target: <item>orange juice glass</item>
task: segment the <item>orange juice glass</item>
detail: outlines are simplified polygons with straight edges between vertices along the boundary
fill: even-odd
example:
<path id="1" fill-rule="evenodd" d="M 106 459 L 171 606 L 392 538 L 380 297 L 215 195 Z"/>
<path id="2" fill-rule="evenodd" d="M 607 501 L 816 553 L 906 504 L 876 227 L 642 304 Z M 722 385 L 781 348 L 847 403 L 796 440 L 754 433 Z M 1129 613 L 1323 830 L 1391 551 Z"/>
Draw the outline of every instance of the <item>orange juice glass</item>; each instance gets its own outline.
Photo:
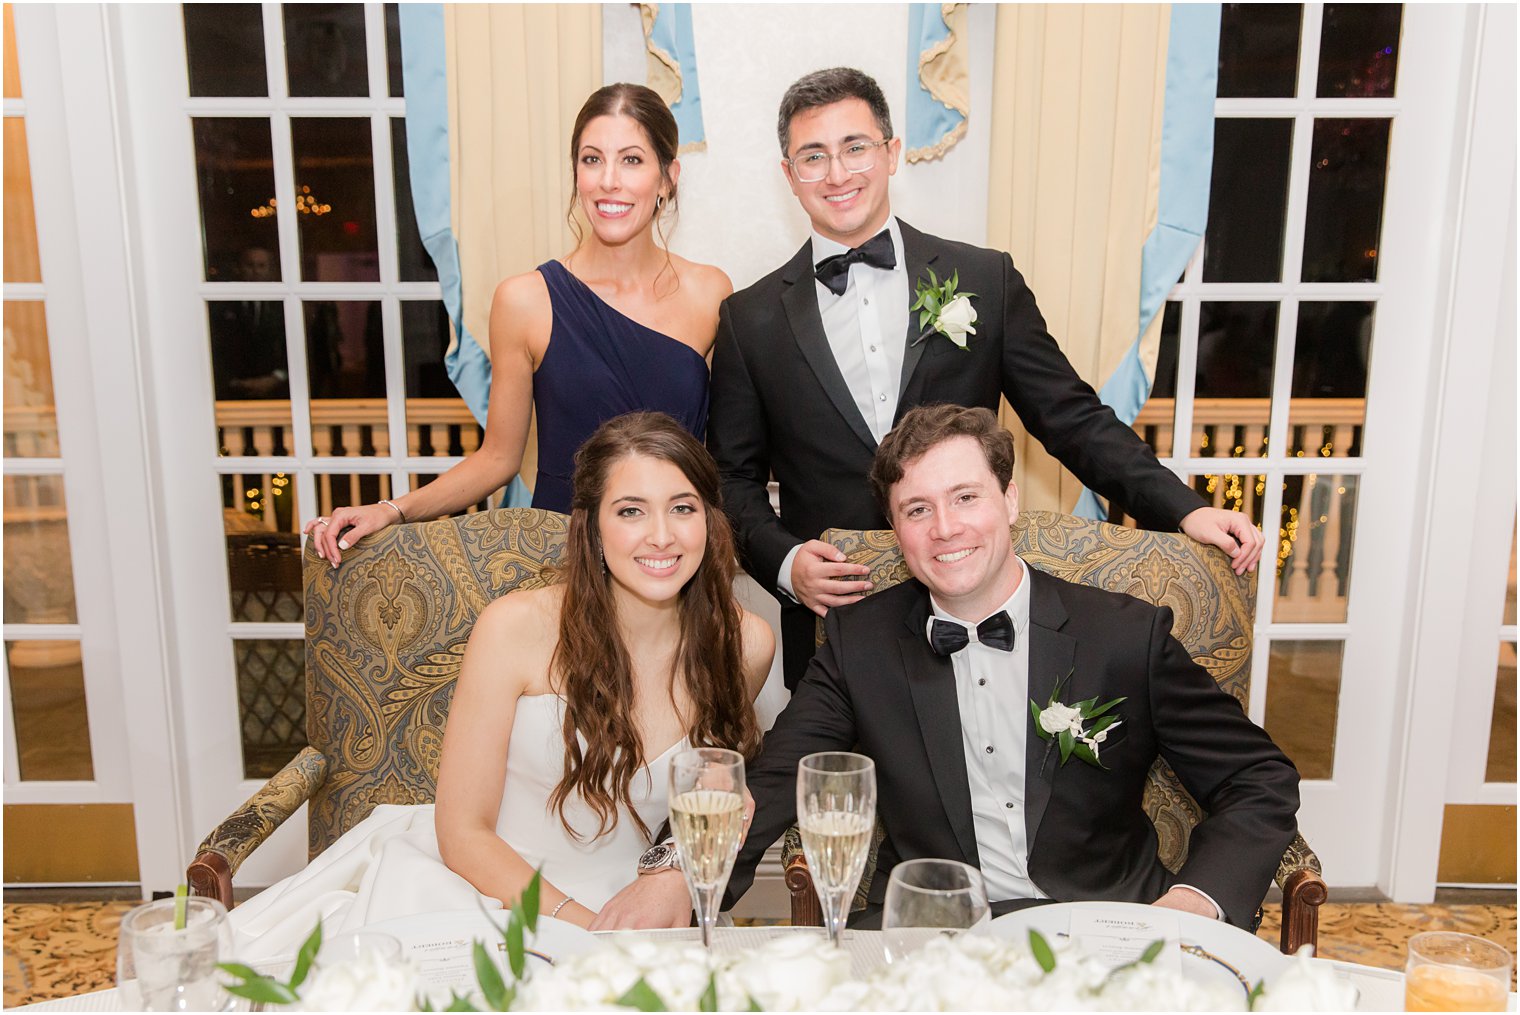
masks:
<path id="1" fill-rule="evenodd" d="M 1454 932 L 1426 932 L 1410 938 L 1406 971 L 1406 1012 L 1438 1011 L 1453 1012 L 1478 1011 L 1504 1011 L 1507 1005 L 1512 959 L 1507 949 L 1484 939 Z"/>

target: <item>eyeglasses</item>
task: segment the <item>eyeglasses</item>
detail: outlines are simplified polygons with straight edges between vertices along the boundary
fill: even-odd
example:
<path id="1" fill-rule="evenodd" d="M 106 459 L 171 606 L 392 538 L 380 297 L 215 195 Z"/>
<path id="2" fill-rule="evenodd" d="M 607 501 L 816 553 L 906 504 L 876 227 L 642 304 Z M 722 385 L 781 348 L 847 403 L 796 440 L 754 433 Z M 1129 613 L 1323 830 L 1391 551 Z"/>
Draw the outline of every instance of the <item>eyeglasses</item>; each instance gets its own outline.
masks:
<path id="1" fill-rule="evenodd" d="M 856 174 L 868 171 L 877 164 L 879 148 L 890 143 L 891 138 L 877 141 L 858 141 L 852 143 L 835 155 L 821 150 L 811 150 L 787 161 L 800 183 L 815 183 L 824 180 L 830 171 L 831 162 L 836 158 L 849 173 Z"/>

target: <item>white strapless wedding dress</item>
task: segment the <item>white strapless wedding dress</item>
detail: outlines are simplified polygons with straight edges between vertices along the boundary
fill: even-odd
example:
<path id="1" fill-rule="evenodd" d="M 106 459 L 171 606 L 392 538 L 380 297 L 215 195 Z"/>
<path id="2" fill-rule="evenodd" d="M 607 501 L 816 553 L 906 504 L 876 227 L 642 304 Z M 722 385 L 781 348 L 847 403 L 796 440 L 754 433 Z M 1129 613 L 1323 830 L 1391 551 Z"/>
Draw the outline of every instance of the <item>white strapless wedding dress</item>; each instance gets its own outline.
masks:
<path id="1" fill-rule="evenodd" d="M 442 863 L 437 843 L 433 806 L 382 805 L 302 870 L 235 908 L 231 915 L 238 961 L 260 961 L 293 954 L 321 917 L 325 938 L 387 919 L 420 913 L 473 908 L 480 902 L 498 907 Z M 568 833 L 558 810 L 549 808 L 549 797 L 564 773 L 563 699 L 555 694 L 519 697 L 515 713 L 497 833 L 531 865 L 542 868 L 544 879 L 595 911 L 635 878 L 637 858 L 650 843 L 623 807 L 615 830 L 596 838 L 597 821 L 589 806 L 577 794 L 566 801 L 563 816 L 580 837 Z M 640 769 L 629 788 L 632 806 L 652 834 L 667 817 L 669 762 L 687 743 L 685 737 Z"/>

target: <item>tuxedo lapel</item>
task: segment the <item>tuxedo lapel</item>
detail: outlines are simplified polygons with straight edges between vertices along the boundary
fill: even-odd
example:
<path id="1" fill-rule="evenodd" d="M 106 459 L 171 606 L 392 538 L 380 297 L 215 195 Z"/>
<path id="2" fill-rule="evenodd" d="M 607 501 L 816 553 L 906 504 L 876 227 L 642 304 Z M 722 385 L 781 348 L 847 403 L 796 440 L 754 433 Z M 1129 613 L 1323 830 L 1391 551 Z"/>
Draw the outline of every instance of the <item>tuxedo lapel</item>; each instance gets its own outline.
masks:
<path id="1" fill-rule="evenodd" d="M 802 248 L 787 265 L 783 277 L 782 302 L 797 345 L 831 401 L 855 434 L 873 451 L 877 444 L 858 407 L 839 368 L 828 340 L 818 307 L 811 261 L 812 242 L 805 242 Z"/>
<path id="2" fill-rule="evenodd" d="M 929 268 L 939 255 L 934 246 L 934 239 L 911 227 L 899 219 L 898 224 L 902 237 L 909 292 L 909 308 L 916 299 L 914 293 L 920 279 L 926 280 Z M 923 331 L 918 325 L 919 315 L 910 308 L 905 337 L 905 351 L 900 382 L 898 405 L 896 416 L 899 420 L 907 408 L 919 401 L 917 397 L 910 400 L 907 396 L 909 387 L 929 340 L 925 338 L 920 342 Z"/>
<path id="3" fill-rule="evenodd" d="M 979 862 L 973 823 L 970 792 L 962 739 L 962 733 L 953 666 L 949 658 L 935 654 L 929 646 L 925 632 L 929 613 L 929 595 L 925 590 L 905 619 L 907 630 L 900 633 L 900 649 L 905 672 L 932 773 L 946 817 L 966 862 L 975 865 Z"/>
<path id="4" fill-rule="evenodd" d="M 1055 579 L 1031 568 L 1026 571 L 1030 581 L 1029 670 L 1028 677 L 1029 697 L 1043 708 L 1059 682 L 1061 689 L 1058 698 L 1068 705 L 1077 699 L 1070 692 L 1070 681 L 1076 644 L 1074 639 L 1059 632 L 1068 617 L 1059 596 Z M 1051 796 L 1053 781 L 1059 769 L 1059 754 L 1052 743 L 1038 735 L 1031 713 L 1027 719 L 1025 773 L 1025 812 L 1027 849 L 1033 851 L 1040 824 Z"/>

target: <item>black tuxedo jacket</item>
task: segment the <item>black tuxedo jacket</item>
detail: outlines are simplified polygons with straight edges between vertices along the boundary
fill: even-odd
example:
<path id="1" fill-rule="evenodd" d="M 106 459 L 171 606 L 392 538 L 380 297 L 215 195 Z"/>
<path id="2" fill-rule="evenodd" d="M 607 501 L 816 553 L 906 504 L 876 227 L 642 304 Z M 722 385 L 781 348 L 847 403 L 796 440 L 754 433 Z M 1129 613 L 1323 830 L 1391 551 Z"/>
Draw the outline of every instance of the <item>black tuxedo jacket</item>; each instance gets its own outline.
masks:
<path id="1" fill-rule="evenodd" d="M 1030 567 L 1029 696 L 1044 705 L 1057 681 L 1066 678 L 1057 699 L 1068 704 L 1091 697 L 1128 697 L 1116 710 L 1123 722 L 1100 747 L 1105 771 L 1073 757 L 1066 765 L 1037 733 L 1028 708 L 1024 795 L 1030 878 L 1057 902 L 1095 899 L 1151 903 L 1178 882 L 1204 890 L 1219 904 L 1230 923 L 1249 928 L 1296 827 L 1299 776 L 1287 758 L 1171 636 L 1172 612 L 1124 595 L 1067 583 Z M 877 813 L 885 832 L 870 893 L 872 904 L 883 900 L 891 867 L 901 860 L 937 856 L 979 865 L 952 662 L 930 650 L 924 632 L 931 604 L 925 586 L 913 580 L 827 614 L 827 639 L 748 773 L 757 812 L 729 884 L 732 898 L 743 894 L 765 849 L 794 821 L 797 761 L 818 750 L 855 750 L 875 759 L 878 788 Z M 1157 756 L 1165 758 L 1208 815 L 1192 832 L 1187 860 L 1175 876 L 1159 863 L 1155 828 L 1141 807 L 1147 772 Z"/>
<path id="2" fill-rule="evenodd" d="M 724 507 L 732 519 L 747 571 L 774 595 L 779 566 L 793 547 L 830 527 L 876 529 L 887 527 L 866 481 L 876 444 L 833 357 L 819 312 L 808 241 L 786 265 L 724 301 L 713 354 L 708 444 L 722 472 Z M 1181 519 L 1205 501 L 1156 461 L 1153 452 L 1098 399 L 1093 389 L 1079 377 L 1048 332 L 1033 296 L 1007 253 L 929 236 L 900 221 L 910 294 L 931 269 L 941 278 L 959 273 L 959 290 L 972 293 L 978 319 L 964 351 L 936 332 L 919 341 L 918 314 L 910 313 L 896 416 L 921 403 L 945 402 L 996 409 L 1004 394 L 1028 430 L 1087 486 L 1120 503 L 1147 528 L 1175 532 Z M 765 487 L 773 473 L 780 485 L 780 518 L 772 511 Z"/>

